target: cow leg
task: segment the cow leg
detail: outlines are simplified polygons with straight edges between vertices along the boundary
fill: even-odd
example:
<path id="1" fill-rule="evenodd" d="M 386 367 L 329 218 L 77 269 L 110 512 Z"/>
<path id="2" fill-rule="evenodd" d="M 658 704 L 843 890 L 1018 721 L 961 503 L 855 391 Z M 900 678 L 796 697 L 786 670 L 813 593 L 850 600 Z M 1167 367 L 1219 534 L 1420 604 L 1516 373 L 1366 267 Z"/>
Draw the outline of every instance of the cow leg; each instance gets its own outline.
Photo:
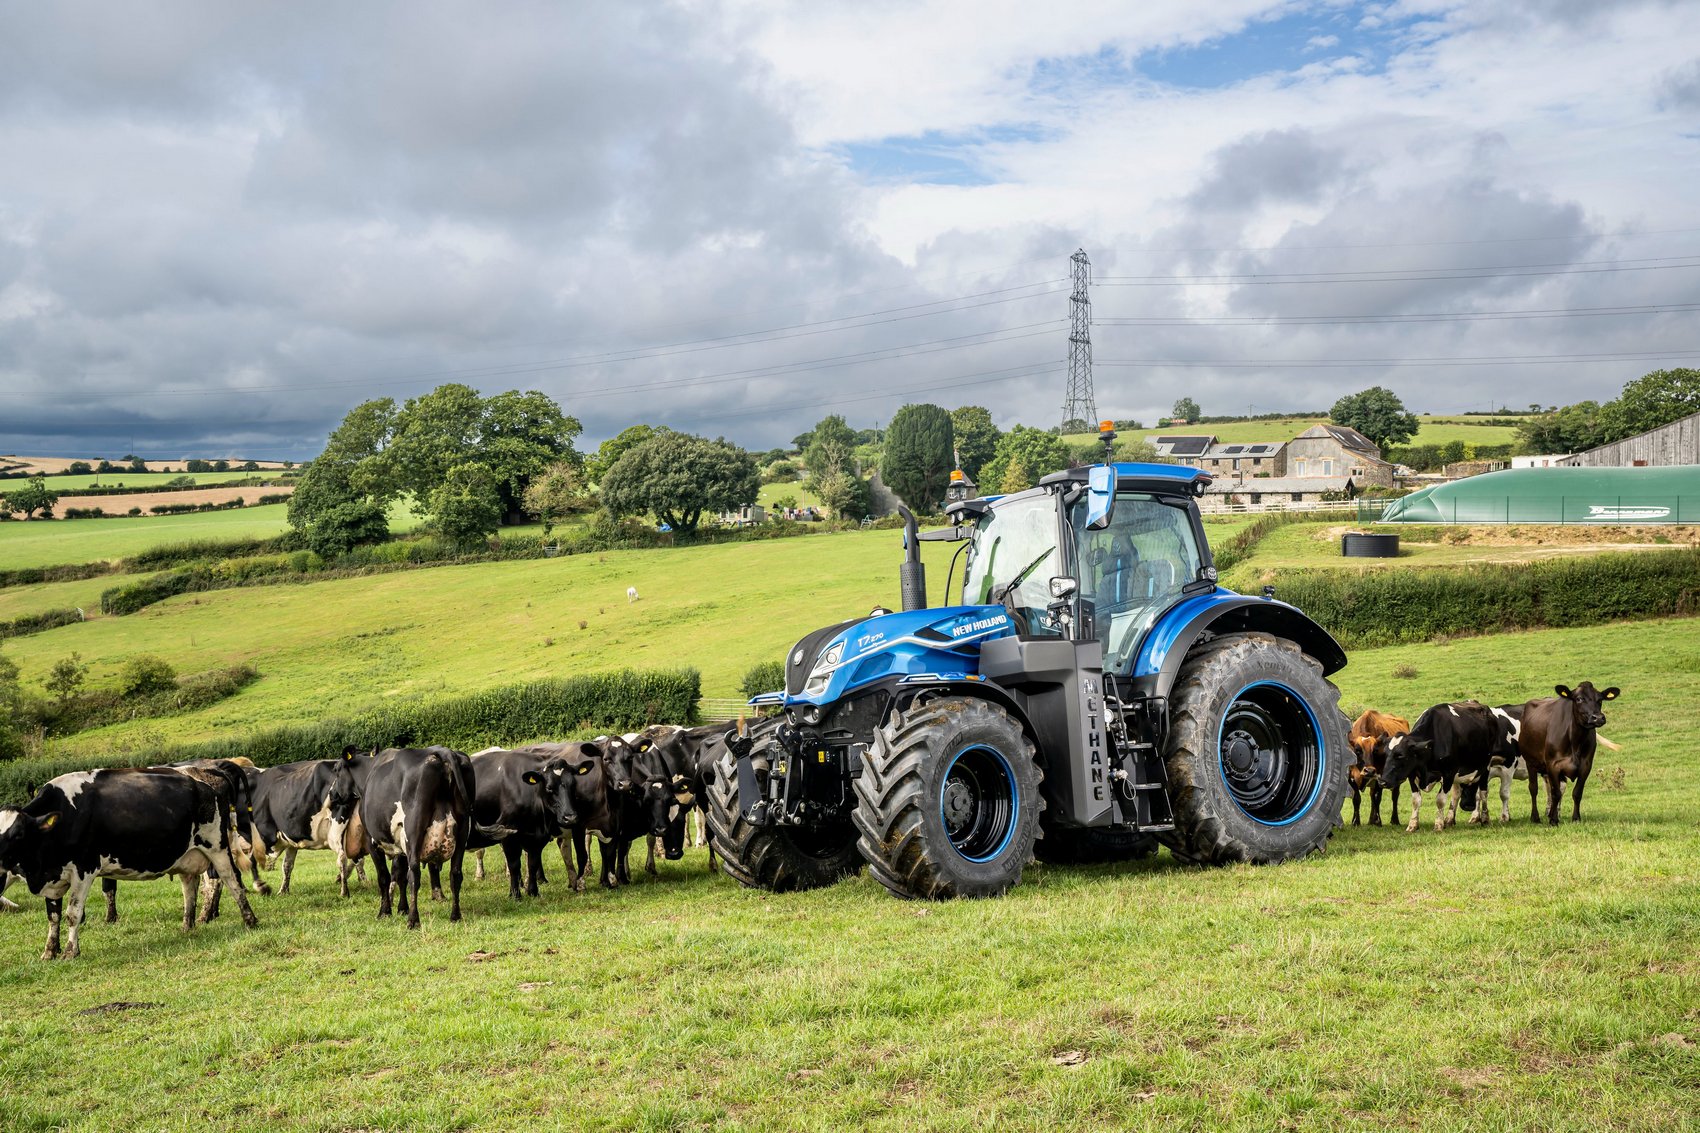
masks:
<path id="1" fill-rule="evenodd" d="M 179 876 L 183 897 L 183 932 L 190 932 L 194 929 L 199 876 L 185 873 Z"/>
<path id="2" fill-rule="evenodd" d="M 511 838 L 500 844 L 506 860 L 509 883 L 509 898 L 516 902 L 522 899 L 520 884 L 521 869 L 520 862 L 521 849 L 516 840 Z"/>
<path id="3" fill-rule="evenodd" d="M 1417 830 L 1419 823 L 1418 815 L 1421 803 L 1421 788 L 1413 784 L 1411 791 L 1411 812 L 1409 821 L 1406 827 L 1407 833 L 1413 833 Z"/>
<path id="4" fill-rule="evenodd" d="M 69 932 L 67 945 L 61 957 L 65 960 L 76 959 L 80 954 L 80 932 L 86 900 L 93 883 L 93 875 L 76 877 L 71 885 L 67 894 L 68 899 L 64 913 Z"/>
<path id="5" fill-rule="evenodd" d="M 484 852 L 482 848 L 474 852 L 475 864 L 474 879 L 481 882 L 485 879 L 484 858 Z"/>
<path id="6" fill-rule="evenodd" d="M 652 834 L 646 837 L 647 849 L 647 860 L 644 868 L 646 873 L 652 876 L 658 876 L 658 870 L 656 864 L 656 837 Z"/>
<path id="7" fill-rule="evenodd" d="M 116 901 L 117 883 L 114 878 L 102 878 L 102 889 L 106 907 L 106 923 L 117 923 L 119 919 Z"/>
<path id="8" fill-rule="evenodd" d="M 423 870 L 416 855 L 408 858 L 405 874 L 406 880 L 406 895 L 410 903 L 408 911 L 408 928 L 417 929 L 420 924 L 419 891 Z"/>
<path id="9" fill-rule="evenodd" d="M 41 959 L 52 960 L 58 957 L 60 950 L 60 930 L 62 915 L 63 899 L 45 898 L 45 908 L 48 925 L 46 944 Z"/>
<path id="10" fill-rule="evenodd" d="M 1391 803 L 1390 823 L 1396 827 L 1399 823 L 1398 805 L 1402 784 L 1396 783 L 1389 788 Z"/>
<path id="11" fill-rule="evenodd" d="M 706 818 L 704 810 L 698 809 L 692 813 L 693 833 L 693 844 L 698 847 L 705 847 L 709 845 L 706 828 Z"/>
<path id="12" fill-rule="evenodd" d="M 255 928 L 258 922 L 241 884 L 239 872 L 236 868 L 228 848 L 221 846 L 215 849 L 212 854 L 216 878 L 222 888 L 228 891 L 232 900 L 236 902 L 244 925 L 249 928 Z"/>
<path id="13" fill-rule="evenodd" d="M 290 891 L 292 875 L 298 849 L 292 846 L 286 849 L 283 856 L 282 879 L 280 890 L 280 895 L 287 895 Z M 347 897 L 346 888 L 342 895 Z"/>
<path id="14" fill-rule="evenodd" d="M 199 924 L 207 924 L 218 916 L 220 887 L 217 870 L 210 870 L 205 874 L 201 875 L 198 887 L 201 899 L 201 910 Z"/>
<path id="15" fill-rule="evenodd" d="M 572 834 L 572 846 L 577 865 L 573 874 L 572 885 L 574 891 L 582 893 L 585 889 L 589 863 L 588 839 L 585 830 L 581 827 L 575 829 Z M 563 857 L 565 857 L 565 848 L 563 844 Z"/>
<path id="16" fill-rule="evenodd" d="M 1580 805 L 1587 774 L 1584 773 L 1575 780 L 1572 792 L 1573 810 L 1572 821 L 1580 822 Z"/>
<path id="17" fill-rule="evenodd" d="M 396 891 L 396 911 L 407 915 L 410 911 L 409 867 L 409 858 L 404 855 L 397 855 L 392 859 L 391 868 L 392 883 Z M 415 890 L 411 895 L 415 904 L 417 897 Z"/>
<path id="18" fill-rule="evenodd" d="M 392 905 L 390 885 L 391 879 L 387 856 L 381 851 L 374 848 L 372 854 L 380 897 L 378 917 L 383 918 L 391 915 Z"/>
<path id="19" fill-rule="evenodd" d="M 541 848 L 533 845 L 526 848 L 527 877 L 526 891 L 528 896 L 536 898 L 540 896 L 539 884 L 546 880 L 543 876 Z"/>
<path id="20" fill-rule="evenodd" d="M 257 840 L 252 843 L 255 848 L 250 860 L 251 875 L 255 890 L 262 895 L 271 895 L 270 885 L 261 877 L 261 869 L 260 858 L 267 855 L 260 849 L 261 843 Z"/>
<path id="21" fill-rule="evenodd" d="M 611 841 L 601 841 L 598 846 L 601 865 L 601 882 L 607 889 L 614 889 L 618 886 L 617 845 Z"/>
<path id="22" fill-rule="evenodd" d="M 1487 801 L 1492 778 L 1491 770 L 1487 775 L 1478 775 L 1475 790 L 1475 804 L 1469 819 L 1470 824 L 1482 825 L 1488 823 Z"/>
<path id="23" fill-rule="evenodd" d="M 440 902 L 446 899 L 441 886 L 441 862 L 431 862 L 429 866 L 429 871 L 431 891 L 431 900 Z"/>
<path id="24" fill-rule="evenodd" d="M 1370 808 L 1369 825 L 1374 826 L 1382 825 L 1380 808 L 1383 791 L 1382 784 L 1378 780 L 1372 782 L 1368 789 L 1370 797 Z M 1396 809 L 1392 820 L 1397 821 Z"/>
<path id="25" fill-rule="evenodd" d="M 629 868 L 629 857 L 632 839 L 622 838 L 616 841 L 616 855 L 617 881 L 622 884 L 631 884 L 631 878 Z"/>
<path id="26" fill-rule="evenodd" d="M 451 903 L 450 922 L 457 922 L 461 920 L 460 897 L 463 879 L 464 837 L 460 837 L 451 856 L 450 865 L 450 881 Z"/>
<path id="27" fill-rule="evenodd" d="M 1558 773 L 1549 771 L 1547 775 L 1548 797 L 1548 821 L 1550 825 L 1557 827 L 1560 823 L 1559 813 L 1562 800 L 1563 782 Z"/>
<path id="28" fill-rule="evenodd" d="M 1539 810 L 1539 790 L 1540 776 L 1532 771 L 1528 777 L 1528 782 L 1531 799 L 1531 822 L 1537 824 L 1541 822 Z"/>
<path id="29" fill-rule="evenodd" d="M 1352 787 L 1352 818 L 1351 825 L 1355 827 L 1361 825 L 1360 818 L 1361 793 L 1360 788 Z"/>

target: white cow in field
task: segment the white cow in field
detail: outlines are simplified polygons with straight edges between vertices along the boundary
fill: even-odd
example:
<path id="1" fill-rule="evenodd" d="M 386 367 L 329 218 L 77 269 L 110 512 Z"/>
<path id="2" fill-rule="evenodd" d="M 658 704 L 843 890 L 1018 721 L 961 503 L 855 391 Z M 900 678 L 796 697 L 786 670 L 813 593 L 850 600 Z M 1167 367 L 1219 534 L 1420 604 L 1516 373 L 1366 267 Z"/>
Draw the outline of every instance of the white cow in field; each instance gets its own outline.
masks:
<path id="1" fill-rule="evenodd" d="M 639 592 L 635 586 L 628 586 L 627 591 L 628 605 L 640 599 Z"/>

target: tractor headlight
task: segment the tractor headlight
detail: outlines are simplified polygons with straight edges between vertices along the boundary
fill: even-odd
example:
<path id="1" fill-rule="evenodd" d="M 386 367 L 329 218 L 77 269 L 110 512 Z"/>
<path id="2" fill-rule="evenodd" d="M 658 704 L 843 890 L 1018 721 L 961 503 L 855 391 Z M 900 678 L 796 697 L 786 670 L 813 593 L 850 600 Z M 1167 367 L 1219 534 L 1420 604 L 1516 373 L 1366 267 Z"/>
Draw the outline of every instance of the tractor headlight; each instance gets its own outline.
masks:
<path id="1" fill-rule="evenodd" d="M 819 657 L 811 672 L 811 678 L 824 676 L 832 668 L 837 665 L 842 658 L 845 644 L 841 641 L 833 644 Z"/>

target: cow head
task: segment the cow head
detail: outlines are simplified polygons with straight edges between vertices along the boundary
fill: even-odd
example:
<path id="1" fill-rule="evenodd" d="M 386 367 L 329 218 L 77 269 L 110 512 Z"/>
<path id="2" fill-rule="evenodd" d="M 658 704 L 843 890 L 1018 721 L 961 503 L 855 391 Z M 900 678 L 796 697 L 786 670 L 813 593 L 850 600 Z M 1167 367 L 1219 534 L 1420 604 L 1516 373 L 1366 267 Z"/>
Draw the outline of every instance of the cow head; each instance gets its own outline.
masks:
<path id="1" fill-rule="evenodd" d="M 564 765 L 562 775 L 563 782 L 571 798 L 576 817 L 574 823 L 591 820 L 598 812 L 606 814 L 608 799 L 608 784 L 611 777 L 601 742 L 584 742 L 564 747 L 558 761 Z"/>
<path id="2" fill-rule="evenodd" d="M 0 808 L 0 869 L 10 869 L 14 872 L 23 872 L 19 867 L 40 836 L 54 829 L 60 819 L 59 813 L 51 811 L 40 816 L 30 814 L 17 808 Z"/>
<path id="3" fill-rule="evenodd" d="M 1570 703 L 1578 726 L 1588 729 L 1599 728 L 1607 722 L 1601 709 L 1602 702 L 1616 698 L 1621 694 L 1617 686 L 1598 691 L 1589 681 L 1584 681 L 1574 689 L 1561 684 L 1554 687 L 1557 695 Z"/>
<path id="4" fill-rule="evenodd" d="M 575 776 L 573 761 L 558 757 L 546 761 L 540 771 L 526 771 L 522 779 L 540 790 L 545 806 L 553 821 L 563 829 L 572 827 L 580 821 L 573 797 L 574 792 L 571 780 Z"/>
<path id="5" fill-rule="evenodd" d="M 604 736 L 597 740 L 606 768 L 608 789 L 616 794 L 641 789 L 641 776 L 638 764 L 641 755 L 649 750 L 650 743 L 638 736 Z"/>
<path id="6" fill-rule="evenodd" d="M 359 782 L 355 772 L 356 761 L 367 758 L 366 754 L 351 746 L 345 750 L 341 759 L 337 760 L 328 799 L 332 816 L 339 821 L 348 821 L 362 797 Z"/>
<path id="7" fill-rule="evenodd" d="M 678 861 L 684 856 L 685 818 L 694 800 L 683 775 L 669 781 L 651 781 L 644 786 L 644 798 L 648 808 L 650 820 L 650 833 L 661 841 L 665 859 Z"/>
<path id="8" fill-rule="evenodd" d="M 1432 753 L 1432 742 L 1429 738 L 1405 734 L 1377 739 L 1373 757 L 1382 782 L 1389 785 L 1404 782 Z"/>

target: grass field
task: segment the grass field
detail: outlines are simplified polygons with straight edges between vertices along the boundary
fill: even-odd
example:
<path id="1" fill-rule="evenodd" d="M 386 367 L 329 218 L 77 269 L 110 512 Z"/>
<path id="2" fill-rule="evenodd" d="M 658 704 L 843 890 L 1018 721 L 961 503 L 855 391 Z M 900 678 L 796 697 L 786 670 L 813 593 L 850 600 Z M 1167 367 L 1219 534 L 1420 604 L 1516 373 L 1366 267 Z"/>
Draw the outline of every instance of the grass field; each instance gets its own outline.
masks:
<path id="1" fill-rule="evenodd" d="M 261 927 L 245 932 L 231 915 L 189 937 L 177 930 L 177 886 L 166 882 L 122 885 L 123 923 L 89 927 L 79 962 L 38 963 L 45 926 L 38 900 L 0 922 L 0 1127 L 9 1130 L 235 1128 L 276 1130 L 1115 1129 L 1693 1129 L 1700 1102 L 1700 774 L 1682 728 L 1700 691 L 1700 651 L 1692 620 L 1520 634 L 1360 653 L 1339 677 L 1347 702 L 1404 710 L 1463 694 L 1515 700 L 1582 677 L 1624 687 L 1606 730 L 1624 749 L 1601 757 L 1580 824 L 1536 828 L 1516 806 L 1512 825 L 1446 831 L 1345 828 L 1321 857 L 1281 867 L 1192 870 L 1160 857 L 1122 867 L 1034 867 L 1006 899 L 933 905 L 896 902 L 865 876 L 812 894 L 764 896 L 705 873 L 699 851 L 627 890 L 570 895 L 555 877 L 537 904 L 510 905 L 500 875 L 469 885 L 463 924 L 428 904 L 420 933 L 376 919 L 371 884 L 337 900 L 323 855 L 303 855 L 291 896 L 255 897 Z"/>
<path id="2" fill-rule="evenodd" d="M 1294 417 L 1259 421 L 1232 422 L 1145 430 L 1140 434 L 1148 439 L 1161 435 L 1189 434 L 1216 435 L 1223 444 L 1290 440 L 1313 426 L 1326 423 L 1326 418 Z M 1516 427 L 1473 424 L 1470 418 L 1458 417 L 1421 416 L 1419 433 L 1408 443 L 1414 445 L 1444 445 L 1455 440 L 1474 445 L 1497 445 L 1515 443 Z M 1071 441 L 1083 442 L 1094 438 L 1085 433 L 1067 437 Z"/>
<path id="3" fill-rule="evenodd" d="M 95 487 L 124 487 L 139 490 L 151 490 L 186 476 L 192 479 L 200 486 L 211 486 L 228 482 L 256 477 L 277 478 L 281 473 L 231 471 L 222 473 L 140 473 L 125 471 L 83 475 L 62 474 L 46 476 L 43 483 L 54 491 Z M 0 480 L 0 491 L 6 485 L 13 481 Z"/>

